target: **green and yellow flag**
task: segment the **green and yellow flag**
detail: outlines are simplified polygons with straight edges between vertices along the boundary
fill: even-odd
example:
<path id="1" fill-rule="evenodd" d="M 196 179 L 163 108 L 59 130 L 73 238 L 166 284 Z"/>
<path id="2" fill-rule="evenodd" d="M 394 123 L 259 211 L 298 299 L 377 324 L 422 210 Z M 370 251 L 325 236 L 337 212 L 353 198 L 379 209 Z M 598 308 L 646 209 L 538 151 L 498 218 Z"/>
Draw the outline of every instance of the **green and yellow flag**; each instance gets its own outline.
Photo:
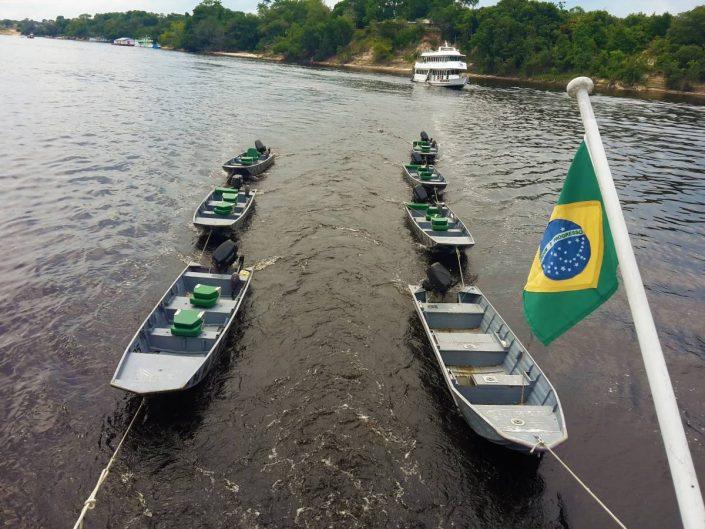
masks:
<path id="1" fill-rule="evenodd" d="M 605 213 L 600 190 L 586 144 L 582 142 L 571 165 L 557 204 L 554 208 L 534 259 L 523 293 L 524 312 L 532 331 L 546 345 L 565 332 L 598 307 L 614 293 L 618 286 L 616 271 L 618 262 L 608 221 Z"/>

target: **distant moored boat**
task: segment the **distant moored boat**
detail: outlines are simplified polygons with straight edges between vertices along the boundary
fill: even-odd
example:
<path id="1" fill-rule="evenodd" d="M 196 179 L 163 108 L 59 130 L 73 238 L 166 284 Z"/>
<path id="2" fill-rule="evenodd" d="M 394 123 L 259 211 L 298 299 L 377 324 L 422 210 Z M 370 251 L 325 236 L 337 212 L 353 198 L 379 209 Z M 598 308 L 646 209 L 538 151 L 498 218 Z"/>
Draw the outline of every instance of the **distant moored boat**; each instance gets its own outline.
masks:
<path id="1" fill-rule="evenodd" d="M 466 57 L 458 51 L 455 47 L 448 46 L 447 41 L 444 46 L 440 46 L 437 51 L 424 52 L 415 64 L 414 74 L 412 80 L 414 82 L 425 83 L 437 86 L 443 86 L 451 88 L 462 88 L 467 82 L 467 70 Z"/>
<path id="2" fill-rule="evenodd" d="M 123 46 L 136 46 L 136 42 L 134 39 L 127 37 L 123 37 L 121 38 L 115 39 L 113 42 L 114 45 Z"/>

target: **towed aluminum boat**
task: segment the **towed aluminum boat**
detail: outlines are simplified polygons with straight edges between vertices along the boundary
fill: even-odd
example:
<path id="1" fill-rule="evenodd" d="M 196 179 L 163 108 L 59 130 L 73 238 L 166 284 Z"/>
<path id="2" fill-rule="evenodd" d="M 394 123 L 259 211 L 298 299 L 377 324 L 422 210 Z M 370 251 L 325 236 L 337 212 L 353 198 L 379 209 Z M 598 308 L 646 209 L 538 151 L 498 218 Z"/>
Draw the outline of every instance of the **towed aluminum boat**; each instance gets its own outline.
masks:
<path id="1" fill-rule="evenodd" d="M 229 175 L 239 174 L 251 177 L 256 176 L 267 170 L 274 162 L 274 153 L 268 148 L 264 146 L 260 140 L 256 140 L 254 148 L 250 148 L 246 151 L 226 162 L 222 167 Z"/>
<path id="2" fill-rule="evenodd" d="M 193 225 L 204 230 L 236 230 L 252 210 L 257 190 L 251 190 L 247 187 L 238 189 L 226 187 L 217 187 L 208 194 L 196 210 L 193 217 Z"/>
<path id="3" fill-rule="evenodd" d="M 185 390 L 200 383 L 212 367 L 225 342 L 225 338 L 231 328 L 252 280 L 253 268 L 242 268 L 243 257 L 237 258 L 237 248 L 229 239 L 219 246 L 213 253 L 213 271 L 209 268 L 196 263 L 189 264 L 177 278 L 141 326 L 124 352 L 111 381 L 112 386 L 140 395 L 144 395 Z M 237 269 L 230 274 L 230 266 L 238 259 Z"/>
<path id="4" fill-rule="evenodd" d="M 434 139 L 429 137 L 425 131 L 420 132 L 420 140 L 416 140 L 412 142 L 411 155 L 413 159 L 414 153 L 423 158 L 425 163 L 430 163 L 434 162 L 439 152 L 437 143 Z"/>
<path id="5" fill-rule="evenodd" d="M 405 206 L 408 217 L 421 241 L 428 247 L 432 249 L 445 250 L 466 249 L 475 245 L 474 239 L 462 220 L 457 217 L 448 206 L 441 202 L 433 204 L 418 202 L 408 202 Z"/>
<path id="6" fill-rule="evenodd" d="M 413 186 L 422 185 L 426 190 L 434 192 L 435 195 L 441 195 L 447 186 L 447 182 L 444 176 L 432 165 L 425 165 L 419 158 L 418 163 L 406 164 L 402 166 L 405 178 Z"/>
<path id="7" fill-rule="evenodd" d="M 464 287 L 458 294 L 458 303 L 440 303 L 431 300 L 431 292 L 422 286 L 409 285 L 415 305 L 451 396 L 466 421 L 477 434 L 493 442 L 521 452 L 544 451 L 546 446 L 553 448 L 568 438 L 561 405 L 554 388 L 528 352 L 480 290 L 473 286 Z M 537 445 L 541 440 L 545 445 Z"/>

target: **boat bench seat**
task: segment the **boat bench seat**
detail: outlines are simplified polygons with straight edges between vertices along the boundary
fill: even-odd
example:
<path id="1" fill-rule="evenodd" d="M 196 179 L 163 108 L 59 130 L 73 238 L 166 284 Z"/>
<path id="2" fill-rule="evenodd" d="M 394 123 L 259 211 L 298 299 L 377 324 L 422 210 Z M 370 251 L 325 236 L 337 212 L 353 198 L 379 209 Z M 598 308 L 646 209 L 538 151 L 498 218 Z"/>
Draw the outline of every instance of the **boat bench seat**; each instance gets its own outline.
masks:
<path id="1" fill-rule="evenodd" d="M 170 327 L 159 327 L 153 328 L 148 331 L 148 337 L 150 350 L 177 353 L 201 353 L 210 349 L 213 345 L 218 336 L 218 327 L 204 325 L 200 334 L 195 337 L 190 337 L 176 336 L 172 334 Z"/>
<path id="2" fill-rule="evenodd" d="M 209 308 L 202 308 L 198 309 L 205 312 L 205 318 L 207 323 L 209 319 L 208 317 L 209 313 L 214 313 L 226 315 L 230 314 L 236 305 L 236 300 L 225 299 L 221 296 L 215 305 Z M 181 309 L 193 309 L 194 307 L 191 303 L 189 297 L 185 296 L 174 296 L 166 307 L 167 311 L 175 311 Z"/>
<path id="3" fill-rule="evenodd" d="M 461 230 L 453 228 L 445 229 L 440 229 L 426 228 L 423 230 L 430 234 L 434 234 L 435 237 L 444 238 L 453 238 L 465 235 L 461 231 Z"/>
<path id="4" fill-rule="evenodd" d="M 453 313 L 476 314 L 484 314 L 484 309 L 479 304 L 471 303 L 424 303 L 420 303 L 422 309 L 426 314 L 437 313 Z"/>
<path id="5" fill-rule="evenodd" d="M 196 337 L 179 337 L 172 335 L 170 328 L 166 327 L 162 328 L 157 326 L 149 331 L 150 336 L 170 337 L 177 338 L 181 340 L 192 340 L 190 339 L 197 340 L 203 339 L 210 340 L 215 340 L 218 335 L 218 329 L 203 329 L 200 335 Z"/>
<path id="6" fill-rule="evenodd" d="M 495 386 L 519 387 L 524 386 L 530 386 L 531 382 L 524 376 L 519 374 L 502 374 L 492 373 L 488 374 L 476 373 L 472 375 L 472 382 L 477 386 L 486 386 L 490 387 Z"/>
<path id="7" fill-rule="evenodd" d="M 453 365 L 464 366 L 490 366 L 502 364 L 507 354 L 506 348 L 499 341 L 494 334 L 466 332 L 447 332 L 433 331 L 441 355 L 445 364 L 449 366 Z"/>
<path id="8" fill-rule="evenodd" d="M 199 212 L 199 216 L 203 218 L 211 218 L 228 220 L 232 221 L 236 220 L 241 217 L 241 211 L 233 211 L 227 215 L 220 215 L 211 210 L 205 210 L 205 209 Z"/>
<path id="9" fill-rule="evenodd" d="M 431 329 L 466 329 L 469 331 L 478 327 L 482 320 L 485 311 L 480 305 L 472 303 L 420 303 L 421 309 Z"/>
<path id="10" fill-rule="evenodd" d="M 233 205 L 233 212 L 234 212 L 239 209 L 242 210 L 245 204 L 244 202 L 238 202 L 236 203 L 232 203 Z M 214 207 L 222 203 L 222 201 L 218 200 L 210 200 L 205 204 L 209 207 Z"/>
<path id="11" fill-rule="evenodd" d="M 523 405 L 475 405 L 476 410 L 497 429 L 509 433 L 558 433 L 562 432 L 556 415 L 551 406 Z"/>
<path id="12" fill-rule="evenodd" d="M 470 369 L 459 367 L 449 366 L 449 370 L 455 380 L 459 390 L 466 399 L 474 404 L 483 405 L 491 404 L 496 405 L 514 405 L 526 402 L 532 383 L 525 377 L 521 375 L 507 374 L 503 372 L 491 372 L 487 373 L 475 372 Z"/>

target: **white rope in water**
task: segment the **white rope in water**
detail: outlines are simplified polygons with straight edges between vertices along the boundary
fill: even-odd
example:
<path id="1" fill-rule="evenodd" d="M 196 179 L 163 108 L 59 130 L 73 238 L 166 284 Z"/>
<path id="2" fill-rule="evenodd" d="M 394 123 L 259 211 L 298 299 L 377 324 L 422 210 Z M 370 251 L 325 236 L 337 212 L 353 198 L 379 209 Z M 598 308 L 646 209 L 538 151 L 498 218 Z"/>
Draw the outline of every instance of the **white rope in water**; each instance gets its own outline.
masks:
<path id="1" fill-rule="evenodd" d="M 531 450 L 532 454 L 537 446 L 542 446 L 552 455 L 553 455 L 556 459 L 587 493 L 593 498 L 621 529 L 628 529 L 625 525 L 592 491 L 575 473 L 549 446 L 548 447 L 541 438 L 537 436 L 537 442 Z"/>
<path id="2" fill-rule="evenodd" d="M 199 257 L 199 262 L 200 262 L 203 256 L 208 244 L 210 238 L 212 233 L 213 233 L 213 230 L 209 230 L 209 232 L 206 240 L 202 249 L 201 253 Z"/>
<path id="3" fill-rule="evenodd" d="M 126 438 L 139 415 L 144 405 L 145 399 L 143 399 L 140 404 L 108 463 L 106 467 L 102 470 L 96 485 L 87 500 L 86 500 L 73 529 L 82 529 L 84 518 L 88 511 L 94 509 L 96 502 L 96 495 L 102 485 L 105 481 L 114 462 Z"/>
<path id="4" fill-rule="evenodd" d="M 463 269 L 461 263 L 461 259 L 459 250 L 457 246 L 455 248 L 458 261 L 459 268 L 459 272 L 461 280 L 462 287 L 465 288 L 465 285 L 463 276 L 464 274 Z"/>

